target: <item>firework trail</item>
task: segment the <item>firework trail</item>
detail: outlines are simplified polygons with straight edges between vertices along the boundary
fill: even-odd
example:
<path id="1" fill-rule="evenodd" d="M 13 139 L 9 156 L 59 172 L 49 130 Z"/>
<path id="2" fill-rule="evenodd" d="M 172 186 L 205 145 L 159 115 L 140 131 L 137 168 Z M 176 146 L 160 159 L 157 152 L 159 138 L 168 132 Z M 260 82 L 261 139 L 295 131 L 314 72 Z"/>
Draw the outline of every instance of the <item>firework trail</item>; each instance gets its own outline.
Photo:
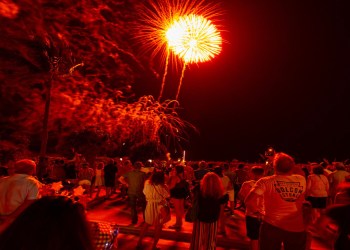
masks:
<path id="1" fill-rule="evenodd" d="M 163 92 L 165 84 L 165 82 L 167 74 L 169 62 L 170 51 L 169 49 L 167 50 L 166 61 L 165 68 L 162 80 L 160 93 L 158 98 L 158 102 L 162 101 L 161 100 L 161 99 Z"/>
<path id="2" fill-rule="evenodd" d="M 175 101 L 176 100 L 177 102 L 179 95 L 182 84 L 183 80 L 186 67 L 186 63 L 184 63 L 184 64 L 181 75 L 179 83 L 179 86 L 177 92 Z"/>
<path id="3" fill-rule="evenodd" d="M 176 96 L 176 101 L 178 99 L 184 76 L 185 69 L 187 64 L 203 62 L 209 61 L 221 52 L 222 39 L 219 32 L 211 22 L 202 16 L 192 14 L 180 17 L 168 30 L 167 35 L 168 45 L 172 52 L 184 61 L 184 64 Z"/>

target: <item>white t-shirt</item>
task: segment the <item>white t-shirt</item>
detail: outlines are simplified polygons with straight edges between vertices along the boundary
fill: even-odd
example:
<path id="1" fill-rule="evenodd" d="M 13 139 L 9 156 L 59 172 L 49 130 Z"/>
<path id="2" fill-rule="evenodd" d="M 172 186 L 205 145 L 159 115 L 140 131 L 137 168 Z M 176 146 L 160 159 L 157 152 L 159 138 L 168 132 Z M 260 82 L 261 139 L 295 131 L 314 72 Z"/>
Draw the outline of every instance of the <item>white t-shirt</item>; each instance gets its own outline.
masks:
<path id="1" fill-rule="evenodd" d="M 306 188 L 306 181 L 304 177 L 300 175 L 274 175 L 272 176 L 264 177 L 257 181 L 253 187 L 251 192 L 264 196 L 263 197 L 265 213 L 264 220 L 268 223 L 284 230 L 294 232 L 301 232 L 305 230 L 305 228 L 303 220 L 302 205 Z"/>
<path id="2" fill-rule="evenodd" d="M 0 215 L 8 215 L 14 212 L 19 206 L 23 204 L 25 200 L 34 200 L 39 198 L 39 190 L 41 186 L 40 182 L 32 176 L 24 174 L 14 174 L 14 175 L 0 179 Z"/>
<path id="3" fill-rule="evenodd" d="M 308 195 L 306 196 L 319 197 L 326 197 L 328 196 L 329 186 L 328 180 L 326 176 L 322 175 L 319 175 L 313 174 L 308 176 L 306 194 Z"/>
<path id="4" fill-rule="evenodd" d="M 243 201 L 245 200 L 249 193 L 252 189 L 256 182 L 255 180 L 250 180 L 243 183 L 241 188 L 239 192 L 239 198 Z M 252 217 L 262 217 L 264 214 L 264 210 L 263 199 L 259 198 L 258 198 L 257 202 L 258 214 L 253 211 L 250 211 L 249 207 L 246 207 L 246 215 Z"/>
<path id="5" fill-rule="evenodd" d="M 328 176 L 330 187 L 330 194 L 333 198 L 334 197 L 338 190 L 337 189 L 338 185 L 342 182 L 345 181 L 346 176 L 350 175 L 349 174 L 347 171 L 343 170 L 337 170 Z"/>
<path id="6" fill-rule="evenodd" d="M 229 187 L 230 181 L 229 177 L 225 176 L 221 177 L 220 178 L 222 183 L 225 191 L 227 191 L 230 189 L 228 188 L 232 189 L 232 187 Z"/>
<path id="7" fill-rule="evenodd" d="M 243 202 L 247 196 L 256 182 L 255 180 L 248 180 L 250 181 L 245 181 L 242 185 L 240 190 L 238 194 L 239 197 Z"/>
<path id="8" fill-rule="evenodd" d="M 345 179 L 349 174 L 350 176 L 350 173 L 344 170 L 337 170 L 335 171 L 331 174 L 329 175 L 330 181 L 333 185 L 337 186 L 340 183 L 346 180 Z"/>

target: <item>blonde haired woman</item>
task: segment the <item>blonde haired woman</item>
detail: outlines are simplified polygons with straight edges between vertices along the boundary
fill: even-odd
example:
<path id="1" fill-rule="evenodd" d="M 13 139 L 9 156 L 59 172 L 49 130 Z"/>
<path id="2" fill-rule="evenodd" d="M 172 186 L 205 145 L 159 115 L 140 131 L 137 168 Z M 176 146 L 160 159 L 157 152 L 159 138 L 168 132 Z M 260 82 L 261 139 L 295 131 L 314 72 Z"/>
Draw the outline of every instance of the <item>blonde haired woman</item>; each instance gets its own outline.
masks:
<path id="1" fill-rule="evenodd" d="M 194 193 L 198 200 L 198 210 L 197 217 L 193 225 L 193 231 L 190 249 L 195 250 L 211 250 L 216 248 L 216 240 L 218 221 L 219 218 L 221 205 L 226 203 L 228 200 L 228 196 L 225 192 L 220 178 L 217 174 L 210 172 L 205 175 L 201 181 L 199 186 L 195 186 Z"/>
<path id="2" fill-rule="evenodd" d="M 166 199 L 170 197 L 169 193 L 168 188 L 165 184 L 165 177 L 163 172 L 154 171 L 149 180 L 145 181 L 143 192 L 145 196 L 147 203 L 145 211 L 145 222 L 140 232 L 140 236 L 137 244 L 136 249 L 142 249 L 142 242 L 144 237 L 150 226 L 154 226 L 154 231 L 152 249 L 154 250 L 159 249 L 157 246 L 160 236 L 164 222 L 160 214 L 159 209 L 159 203 Z"/>

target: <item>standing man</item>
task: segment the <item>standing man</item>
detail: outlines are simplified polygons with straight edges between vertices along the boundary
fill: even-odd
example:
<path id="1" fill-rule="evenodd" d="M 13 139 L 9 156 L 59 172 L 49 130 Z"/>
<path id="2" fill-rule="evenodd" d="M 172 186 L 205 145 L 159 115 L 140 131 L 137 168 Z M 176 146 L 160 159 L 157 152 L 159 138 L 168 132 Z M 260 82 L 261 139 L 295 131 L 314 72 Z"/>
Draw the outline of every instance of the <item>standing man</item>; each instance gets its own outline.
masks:
<path id="1" fill-rule="evenodd" d="M 199 164 L 199 169 L 195 170 L 194 173 L 195 178 L 198 183 L 201 181 L 205 174 L 209 172 L 208 168 L 208 164 L 204 161 L 200 161 Z"/>
<path id="2" fill-rule="evenodd" d="M 104 167 L 104 176 L 106 191 L 106 199 L 109 199 L 115 186 L 115 180 L 118 169 L 113 159 L 110 159 L 109 163 Z"/>
<path id="3" fill-rule="evenodd" d="M 260 250 L 280 250 L 283 242 L 284 250 L 305 250 L 307 241 L 307 235 L 304 224 L 302 208 L 306 186 L 306 181 L 304 177 L 300 175 L 292 175 L 295 164 L 292 157 L 284 153 L 279 153 L 274 156 L 273 164 L 275 175 L 264 177 L 257 181 L 248 195 L 245 200 L 246 207 L 253 213 L 259 213 L 259 205 L 258 201 L 262 198 L 265 208 L 265 215 L 261 227 L 259 238 Z"/>
<path id="4" fill-rule="evenodd" d="M 15 173 L 13 175 L 6 177 L 0 179 L 0 223 L 0 230 L 8 225 L 20 214 L 39 197 L 39 190 L 42 184 L 35 178 L 33 176 L 36 172 L 36 163 L 33 161 L 28 159 L 24 159 L 16 162 L 14 166 Z M 2 218 L 3 224 L 1 223 Z"/>
<path id="5" fill-rule="evenodd" d="M 134 169 L 133 170 L 128 172 L 123 175 L 117 180 L 127 187 L 127 194 L 129 198 L 129 203 L 131 208 L 131 212 L 132 224 L 137 224 L 138 220 L 137 208 L 137 204 L 140 204 L 142 206 L 143 214 L 146 207 L 146 203 L 144 194 L 143 193 L 144 183 L 146 179 L 146 175 L 145 173 L 141 171 L 142 163 L 137 161 L 134 165 Z"/>

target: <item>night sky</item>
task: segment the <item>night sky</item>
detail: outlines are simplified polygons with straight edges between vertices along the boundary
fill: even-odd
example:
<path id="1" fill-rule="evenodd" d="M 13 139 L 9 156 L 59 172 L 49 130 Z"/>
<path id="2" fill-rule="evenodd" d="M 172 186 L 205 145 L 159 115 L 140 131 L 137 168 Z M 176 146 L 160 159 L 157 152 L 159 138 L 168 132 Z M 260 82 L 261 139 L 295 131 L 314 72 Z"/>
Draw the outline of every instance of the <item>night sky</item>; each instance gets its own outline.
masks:
<path id="1" fill-rule="evenodd" d="M 220 21 L 224 42 L 222 53 L 210 62 L 190 66 L 186 72 L 179 100 L 183 109 L 180 113 L 188 121 L 197 127 L 200 133 L 191 135 L 190 142 L 185 147 L 187 160 L 230 160 L 235 159 L 253 161 L 259 160 L 259 153 L 263 154 L 267 146 L 271 145 L 278 151 L 283 151 L 295 157 L 298 162 L 319 161 L 324 157 L 331 161 L 349 159 L 350 119 L 349 104 L 350 40 L 345 1 L 246 1 L 226 0 L 222 5 L 224 13 Z M 177 85 L 179 75 L 173 74 L 173 84 Z"/>

